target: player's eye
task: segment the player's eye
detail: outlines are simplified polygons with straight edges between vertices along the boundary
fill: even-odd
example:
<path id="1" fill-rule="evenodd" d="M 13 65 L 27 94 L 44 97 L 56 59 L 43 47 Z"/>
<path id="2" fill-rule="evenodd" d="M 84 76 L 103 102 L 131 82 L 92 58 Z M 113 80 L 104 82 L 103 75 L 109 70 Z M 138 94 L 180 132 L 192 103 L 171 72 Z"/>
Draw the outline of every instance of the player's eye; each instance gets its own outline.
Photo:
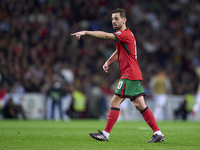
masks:
<path id="1" fill-rule="evenodd" d="M 119 20 L 119 18 L 115 18 L 115 20 Z"/>

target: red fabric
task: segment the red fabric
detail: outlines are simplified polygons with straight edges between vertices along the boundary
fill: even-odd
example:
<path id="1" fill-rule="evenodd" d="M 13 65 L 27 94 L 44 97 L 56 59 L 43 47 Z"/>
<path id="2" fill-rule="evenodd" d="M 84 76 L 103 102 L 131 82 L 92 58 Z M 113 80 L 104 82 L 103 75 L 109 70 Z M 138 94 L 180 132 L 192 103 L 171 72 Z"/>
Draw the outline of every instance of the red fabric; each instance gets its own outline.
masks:
<path id="1" fill-rule="evenodd" d="M 0 100 L 4 98 L 7 92 L 5 87 L 2 87 L 0 90 Z"/>
<path id="2" fill-rule="evenodd" d="M 160 130 L 157 124 L 153 114 L 149 108 L 142 114 L 142 115 L 144 119 L 154 132 L 155 132 Z"/>
<path id="3" fill-rule="evenodd" d="M 113 110 L 111 109 L 108 116 L 107 121 L 106 128 L 104 130 L 109 133 L 110 133 L 119 116 L 119 112 L 121 111 L 117 110 Z"/>
<path id="4" fill-rule="evenodd" d="M 115 32 L 114 34 L 116 38 L 116 46 L 118 57 L 119 66 L 121 74 L 121 79 L 126 78 L 124 79 L 135 80 L 143 80 L 141 71 L 138 64 L 137 58 L 137 54 L 136 41 L 134 36 L 132 32 L 128 29 L 125 29 L 127 30 Z"/>

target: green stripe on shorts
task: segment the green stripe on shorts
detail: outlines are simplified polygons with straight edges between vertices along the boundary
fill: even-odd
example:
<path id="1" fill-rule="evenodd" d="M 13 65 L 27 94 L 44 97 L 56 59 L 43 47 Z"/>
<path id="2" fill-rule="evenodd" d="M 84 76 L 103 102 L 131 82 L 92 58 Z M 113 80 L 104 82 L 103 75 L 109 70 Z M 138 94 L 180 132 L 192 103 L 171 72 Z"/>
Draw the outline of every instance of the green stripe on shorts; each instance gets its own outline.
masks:
<path id="1" fill-rule="evenodd" d="M 144 90 L 142 86 L 141 85 L 141 80 L 135 80 L 121 79 L 118 84 L 116 91 L 115 90 L 115 95 L 118 95 L 120 97 L 129 98 L 133 99 L 138 96 L 142 95 L 146 95 Z"/>

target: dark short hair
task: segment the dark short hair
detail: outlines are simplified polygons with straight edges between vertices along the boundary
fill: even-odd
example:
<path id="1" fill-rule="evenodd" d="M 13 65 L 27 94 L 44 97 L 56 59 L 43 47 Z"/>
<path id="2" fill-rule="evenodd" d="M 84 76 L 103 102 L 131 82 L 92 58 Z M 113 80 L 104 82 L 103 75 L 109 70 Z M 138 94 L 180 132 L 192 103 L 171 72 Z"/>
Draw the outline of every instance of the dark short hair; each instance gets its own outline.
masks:
<path id="1" fill-rule="evenodd" d="M 126 10 L 119 8 L 116 9 L 111 12 L 114 13 L 120 13 L 120 17 L 123 18 L 127 18 L 127 15 Z"/>

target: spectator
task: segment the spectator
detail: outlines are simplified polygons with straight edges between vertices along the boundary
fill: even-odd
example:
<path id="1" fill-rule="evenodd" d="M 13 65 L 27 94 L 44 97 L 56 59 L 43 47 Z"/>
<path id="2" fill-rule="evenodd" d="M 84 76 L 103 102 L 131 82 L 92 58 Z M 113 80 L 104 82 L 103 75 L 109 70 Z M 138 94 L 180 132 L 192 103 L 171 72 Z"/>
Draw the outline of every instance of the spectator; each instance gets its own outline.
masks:
<path id="1" fill-rule="evenodd" d="M 53 74 L 52 77 L 52 84 L 50 88 L 47 92 L 47 97 L 51 98 L 52 102 L 51 113 L 51 119 L 55 119 L 54 112 L 55 114 L 55 106 L 57 105 L 59 109 L 60 119 L 63 119 L 63 114 L 62 103 L 62 99 L 65 95 L 66 94 L 59 79 L 59 76 L 57 74 Z"/>
<path id="2" fill-rule="evenodd" d="M 24 119 L 26 119 L 25 115 L 23 111 L 23 109 L 21 105 L 18 105 L 14 104 L 13 100 L 11 97 L 7 102 L 4 108 L 3 113 L 5 119 L 19 119 L 21 117 Z"/>
<path id="3" fill-rule="evenodd" d="M 91 88 L 90 94 L 89 98 L 90 96 L 87 106 L 87 114 L 89 118 L 98 119 L 102 116 L 103 116 L 102 111 L 101 112 L 103 105 L 102 107 L 103 103 L 104 98 L 105 100 L 103 92 L 100 87 L 100 78 L 97 77 L 99 76 L 94 76 L 93 81 L 93 86 Z"/>

